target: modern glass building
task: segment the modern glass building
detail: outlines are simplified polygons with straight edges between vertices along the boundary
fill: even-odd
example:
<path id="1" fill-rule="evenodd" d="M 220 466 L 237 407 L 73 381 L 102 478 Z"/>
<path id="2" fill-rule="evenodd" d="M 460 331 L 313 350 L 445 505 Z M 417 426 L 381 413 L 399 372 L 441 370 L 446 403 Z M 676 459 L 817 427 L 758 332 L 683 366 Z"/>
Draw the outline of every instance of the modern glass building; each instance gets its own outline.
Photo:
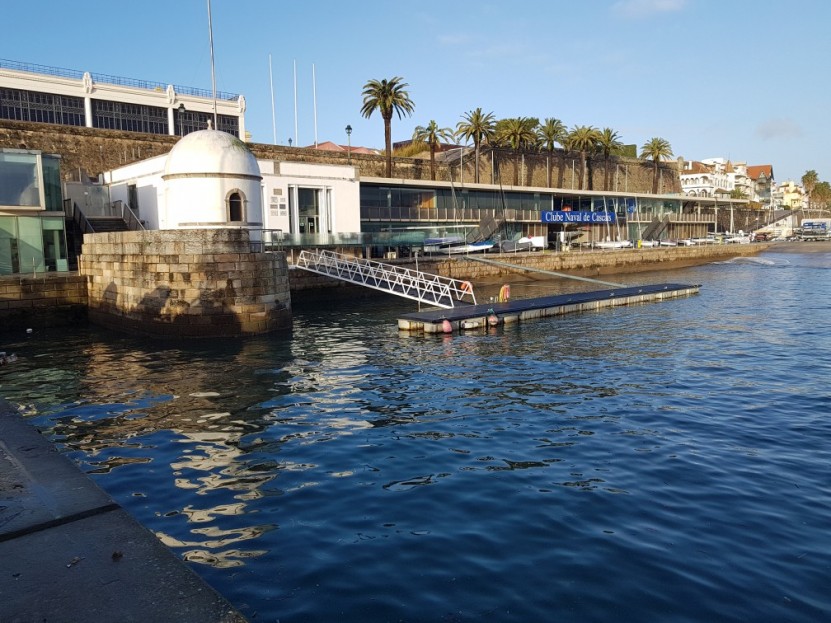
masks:
<path id="1" fill-rule="evenodd" d="M 361 178 L 360 187 L 360 215 L 362 231 L 405 244 L 413 244 L 430 237 L 464 234 L 477 227 L 485 219 L 492 218 L 501 224 L 499 236 L 505 239 L 520 236 L 545 236 L 551 245 L 566 238 L 559 233 L 569 233 L 568 239 L 589 243 L 607 240 L 641 240 L 649 232 L 653 238 L 683 238 L 705 236 L 715 223 L 712 198 L 703 206 L 694 198 L 678 195 L 647 195 L 613 192 L 552 189 L 503 190 L 499 187 L 481 184 L 459 188 L 443 182 L 394 182 L 390 180 Z M 730 200 L 720 200 L 726 207 Z"/>
<path id="2" fill-rule="evenodd" d="M 19 273 L 37 273 L 49 271 L 68 271 L 68 263 L 59 164 L 59 157 L 35 151 L 2 149 L 0 153 L 0 275 Z"/>

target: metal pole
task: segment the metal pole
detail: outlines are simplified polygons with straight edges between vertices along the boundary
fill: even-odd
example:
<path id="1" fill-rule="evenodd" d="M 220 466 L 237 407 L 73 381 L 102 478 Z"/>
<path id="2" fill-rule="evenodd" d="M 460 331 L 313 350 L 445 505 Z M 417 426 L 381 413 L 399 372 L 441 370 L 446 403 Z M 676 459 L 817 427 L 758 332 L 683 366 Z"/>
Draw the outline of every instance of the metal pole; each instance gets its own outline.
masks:
<path id="1" fill-rule="evenodd" d="M 212 91 L 213 95 L 213 115 L 214 129 L 218 129 L 217 118 L 217 106 L 216 83 L 215 73 L 214 54 L 212 29 L 211 6 L 210 0 L 207 0 L 208 15 L 209 23 L 210 58 L 211 62 Z"/>
<path id="2" fill-rule="evenodd" d="M 272 58 L 270 53 L 269 56 L 269 67 L 270 81 L 271 99 L 272 115 L 273 137 L 273 142 L 276 146 L 277 142 L 276 121 L 275 113 L 274 92 L 273 81 Z"/>
<path id="3" fill-rule="evenodd" d="M 313 97 L 314 119 L 314 142 L 316 148 L 318 145 L 317 116 L 316 90 L 315 64 L 312 65 L 313 83 Z"/>

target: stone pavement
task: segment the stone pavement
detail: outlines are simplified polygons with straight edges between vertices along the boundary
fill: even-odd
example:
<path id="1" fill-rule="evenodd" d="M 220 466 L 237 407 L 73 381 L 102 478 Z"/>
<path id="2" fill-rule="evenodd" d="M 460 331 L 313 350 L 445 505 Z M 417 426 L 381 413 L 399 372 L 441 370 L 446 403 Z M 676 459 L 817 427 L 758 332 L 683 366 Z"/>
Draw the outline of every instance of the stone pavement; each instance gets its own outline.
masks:
<path id="1" fill-rule="evenodd" d="M 243 623 L 247 620 L 159 541 L 154 534 L 135 521 L 8 404 L 0 399 L 0 623 L 122 622 Z"/>

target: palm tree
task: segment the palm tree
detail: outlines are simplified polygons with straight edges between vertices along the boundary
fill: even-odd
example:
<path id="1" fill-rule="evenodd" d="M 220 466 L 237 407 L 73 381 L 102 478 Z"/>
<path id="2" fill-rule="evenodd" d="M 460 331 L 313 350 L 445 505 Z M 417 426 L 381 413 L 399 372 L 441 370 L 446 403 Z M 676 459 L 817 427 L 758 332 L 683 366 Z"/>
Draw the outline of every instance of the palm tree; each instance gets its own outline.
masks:
<path id="1" fill-rule="evenodd" d="M 414 131 L 413 137 L 413 141 L 428 143 L 430 150 L 430 162 L 431 180 L 435 180 L 435 154 L 437 147 L 439 147 L 442 140 L 449 141 L 453 141 L 454 135 L 450 128 L 439 128 L 435 120 L 431 120 L 427 126 L 417 126 Z"/>
<path id="2" fill-rule="evenodd" d="M 808 199 L 808 213 L 811 214 L 811 202 L 813 193 L 819 180 L 817 172 L 814 170 L 808 170 L 802 177 L 801 179 L 803 187 Z"/>
<path id="3" fill-rule="evenodd" d="M 514 170 L 514 185 L 519 185 L 519 158 L 520 150 L 527 149 L 535 146 L 537 139 L 537 127 L 539 123 L 538 119 L 525 117 L 501 119 L 497 124 L 496 129 L 496 138 L 501 144 L 511 148 L 516 152 L 517 161 Z"/>
<path id="4" fill-rule="evenodd" d="M 386 177 L 392 177 L 391 119 L 394 111 L 398 114 L 399 120 L 404 114 L 411 115 L 414 109 L 414 104 L 405 88 L 409 84 L 402 82 L 402 77 L 393 77 L 392 79 L 370 80 L 363 86 L 363 104 L 361 108 L 362 117 L 369 118 L 376 109 L 380 112 L 384 122 L 386 158 Z"/>
<path id="5" fill-rule="evenodd" d="M 562 145 L 565 139 L 566 131 L 566 127 L 561 120 L 554 118 L 546 118 L 538 130 L 538 143 L 541 148 L 549 152 L 549 158 L 552 156 L 556 145 Z M 551 186 L 551 170 L 549 161 L 548 178 L 549 186 Z"/>
<path id="6" fill-rule="evenodd" d="M 565 142 L 564 146 L 569 150 L 579 152 L 581 160 L 581 189 L 588 189 L 588 155 L 596 150 L 598 141 L 599 133 L 597 129 L 592 126 L 575 126 L 568 133 L 565 138 Z"/>
<path id="7" fill-rule="evenodd" d="M 604 161 L 604 190 L 611 190 L 608 183 L 609 158 L 611 154 L 617 154 L 619 150 L 623 145 L 617 132 L 607 127 L 600 131 L 598 136 L 597 143 L 599 150 L 603 153 Z"/>
<path id="8" fill-rule="evenodd" d="M 480 148 L 482 144 L 487 145 L 494 139 L 495 133 L 495 121 L 493 113 L 483 113 L 481 107 L 474 110 L 463 115 L 463 120 L 457 124 L 457 134 L 460 138 L 473 141 L 475 149 L 475 162 L 476 166 L 475 175 L 475 182 L 479 183 L 479 176 Z"/>
<path id="9" fill-rule="evenodd" d="M 646 159 L 652 159 L 653 163 L 653 194 L 658 194 L 658 176 L 659 164 L 662 159 L 670 159 L 673 155 L 669 142 L 662 138 L 654 137 L 648 141 L 642 146 L 640 157 Z"/>

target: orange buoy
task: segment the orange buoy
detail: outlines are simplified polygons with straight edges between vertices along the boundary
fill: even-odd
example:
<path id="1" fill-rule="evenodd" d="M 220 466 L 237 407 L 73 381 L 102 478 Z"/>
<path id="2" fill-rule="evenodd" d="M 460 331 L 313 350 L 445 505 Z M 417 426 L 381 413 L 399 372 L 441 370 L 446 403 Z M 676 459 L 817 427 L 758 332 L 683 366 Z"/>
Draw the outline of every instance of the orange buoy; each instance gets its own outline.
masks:
<path id="1" fill-rule="evenodd" d="M 460 290 L 463 295 L 466 293 L 472 294 L 472 286 L 471 282 L 467 281 L 463 281 L 460 286 Z"/>

